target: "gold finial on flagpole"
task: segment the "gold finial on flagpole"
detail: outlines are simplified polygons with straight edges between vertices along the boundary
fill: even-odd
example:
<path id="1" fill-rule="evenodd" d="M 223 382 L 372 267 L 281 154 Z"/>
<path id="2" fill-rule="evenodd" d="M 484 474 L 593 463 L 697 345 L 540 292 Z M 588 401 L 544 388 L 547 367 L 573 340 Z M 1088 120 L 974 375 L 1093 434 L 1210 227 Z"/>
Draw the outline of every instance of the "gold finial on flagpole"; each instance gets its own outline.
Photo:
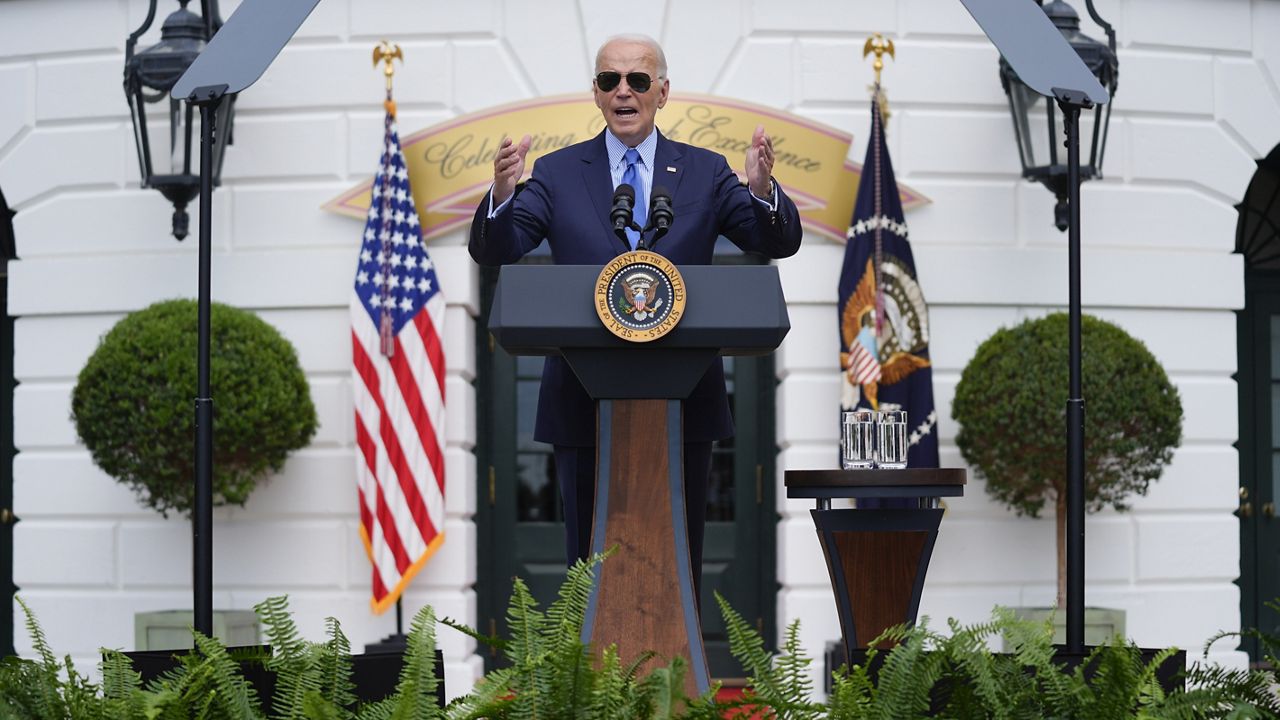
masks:
<path id="1" fill-rule="evenodd" d="M 881 73 L 884 67 L 883 57 L 885 54 L 896 60 L 895 50 L 893 41 L 884 37 L 879 33 L 874 33 L 872 37 L 868 38 L 864 44 L 863 55 L 864 59 L 873 52 L 875 56 L 873 64 L 873 69 L 875 73 L 875 81 L 872 88 L 874 97 L 879 102 L 883 119 L 886 123 L 890 115 L 887 98 L 881 87 Z"/>
<path id="2" fill-rule="evenodd" d="M 384 63 L 383 72 L 385 76 L 387 97 L 386 103 L 388 112 L 395 114 L 395 105 L 392 99 L 392 90 L 393 76 L 395 71 L 393 61 L 398 58 L 403 63 L 404 59 L 402 50 L 399 45 L 383 40 L 373 49 L 373 64 L 376 69 L 379 63 Z"/>
<path id="3" fill-rule="evenodd" d="M 863 51 L 864 60 L 870 54 L 874 52 L 875 56 L 873 67 L 875 74 L 875 83 L 879 86 L 881 78 L 881 72 L 884 68 L 883 55 L 887 54 L 896 60 L 893 40 L 884 38 L 881 33 L 875 33 L 872 37 L 867 39 Z"/>

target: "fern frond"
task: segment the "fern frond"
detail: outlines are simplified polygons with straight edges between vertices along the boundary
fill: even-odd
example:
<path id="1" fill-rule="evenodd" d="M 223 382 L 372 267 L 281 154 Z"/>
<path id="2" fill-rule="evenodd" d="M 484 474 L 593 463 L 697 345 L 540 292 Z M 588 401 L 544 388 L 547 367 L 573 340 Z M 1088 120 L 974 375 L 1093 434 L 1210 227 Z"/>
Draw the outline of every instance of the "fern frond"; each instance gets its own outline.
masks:
<path id="1" fill-rule="evenodd" d="M 678 718 L 685 720 L 693 720 L 700 716 L 698 711 L 690 705 L 690 700 L 684 693 L 684 678 L 686 671 L 686 662 L 683 657 L 677 656 L 667 666 L 656 669 L 642 681 L 641 692 L 650 711 L 652 720 L 674 720 Z M 708 693 L 709 698 L 714 698 L 714 689 Z M 723 713 L 713 716 L 719 718 L 724 717 Z M 687 712 L 681 712 L 687 708 Z"/>
<path id="2" fill-rule="evenodd" d="M 552 689 L 550 658 L 551 653 L 546 639 L 548 626 L 546 618 L 538 609 L 537 603 L 524 581 L 517 577 L 513 579 L 513 590 L 508 604 L 507 617 L 510 636 L 507 647 L 507 654 L 516 673 L 513 688 L 515 698 L 512 709 L 516 717 L 540 718 L 546 713 L 553 712 L 556 706 L 550 700 Z"/>
<path id="3" fill-rule="evenodd" d="M 327 642 L 319 647 L 318 669 L 321 685 L 320 696 L 340 710 L 339 718 L 345 719 L 352 716 L 348 708 L 354 707 L 357 701 L 355 694 L 355 686 L 352 680 L 354 670 L 350 642 L 342 631 L 340 622 L 336 618 L 328 617 L 326 623 Z"/>
<path id="4" fill-rule="evenodd" d="M 263 717 L 254 688 L 244 678 L 237 663 L 230 657 L 222 643 L 216 639 L 208 637 L 197 631 L 193 631 L 193 637 L 198 654 L 204 658 L 203 665 L 211 679 L 213 702 L 222 710 L 221 717 L 246 720 Z"/>
<path id="5" fill-rule="evenodd" d="M 325 697 L 321 693 L 312 691 L 306 694 L 302 703 L 304 714 L 307 720 L 345 720 L 351 716 L 350 712 Z"/>
<path id="6" fill-rule="evenodd" d="M 603 553 L 596 553 L 586 560 L 576 561 L 567 571 L 565 580 L 559 588 L 557 598 L 546 611 L 545 646 L 549 672 L 545 673 L 545 698 L 568 717 L 577 717 L 581 699 L 591 695 L 599 678 L 592 674 L 590 649 L 581 640 L 585 618 L 595 580 L 596 571 L 602 562 L 616 552 L 616 546 Z"/>
<path id="7" fill-rule="evenodd" d="M 1229 669 L 1220 666 L 1195 663 L 1188 673 L 1186 699 L 1175 696 L 1165 705 L 1170 706 L 1190 704 L 1200 709 L 1210 709 L 1224 712 L 1238 706 L 1253 708 L 1262 713 L 1264 717 L 1280 718 L 1280 696 L 1276 692 L 1276 680 L 1271 674 L 1258 670 Z"/>
<path id="8" fill-rule="evenodd" d="M 396 698 L 392 696 L 375 702 L 363 704 L 359 709 L 356 716 L 358 720 L 390 720 L 396 707 Z"/>
<path id="9" fill-rule="evenodd" d="M 487 647 L 493 648 L 505 652 L 507 648 L 508 644 L 506 640 L 497 635 L 485 635 L 465 624 L 448 617 L 438 618 L 438 623 L 445 625 L 474 639 L 479 643 Z"/>
<path id="10" fill-rule="evenodd" d="M 58 718 L 66 716 L 66 706 L 60 692 L 61 682 L 59 664 L 51 649 L 43 630 L 33 612 L 21 597 L 15 595 L 14 599 L 19 605 L 24 616 L 24 624 L 30 638 L 32 646 L 39 658 L 26 679 L 32 685 L 22 690 L 32 710 L 38 713 L 38 717 L 47 718 Z"/>
<path id="11" fill-rule="evenodd" d="M 942 653 L 926 653 L 926 641 L 932 637 L 923 622 L 919 627 L 909 629 L 904 626 L 889 628 L 873 644 L 879 647 L 892 637 L 897 643 L 887 654 L 877 676 L 876 704 L 894 709 L 895 717 L 913 717 L 925 715 L 930 709 L 931 692 L 941 676 L 945 659 Z"/>
<path id="12" fill-rule="evenodd" d="M 728 638 L 731 653 L 739 662 L 747 673 L 749 681 L 759 689 L 759 684 L 762 680 L 767 682 L 771 673 L 771 657 L 764 647 L 763 637 L 731 607 L 725 598 L 717 591 L 714 595 L 724 621 L 726 634 Z"/>
<path id="13" fill-rule="evenodd" d="M 425 720 L 442 716 L 437 697 L 438 680 L 435 673 L 436 625 L 434 611 L 429 605 L 421 608 L 415 615 L 408 638 L 404 661 L 396 691 L 397 702 L 392 716 L 399 720 Z"/>
<path id="14" fill-rule="evenodd" d="M 845 666 L 833 672 L 833 680 L 832 691 L 828 698 L 827 709 L 829 718 L 844 720 L 865 720 L 872 717 L 874 710 L 875 687 L 865 664 L 851 667 Z"/>
<path id="15" fill-rule="evenodd" d="M 143 717 L 144 699 L 142 689 L 141 675 L 133 669 L 132 663 L 128 657 L 116 650 L 101 648 L 100 652 L 102 659 L 98 665 L 102 679 L 102 692 L 104 704 L 104 717 L 108 720 L 125 720 Z"/>
<path id="16" fill-rule="evenodd" d="M 800 622 L 797 618 L 789 624 L 785 634 L 783 646 L 780 652 L 775 658 L 773 664 L 779 687 L 788 706 L 800 708 L 808 704 L 813 691 L 813 684 L 808 669 L 812 662 L 805 652 L 799 638 Z"/>
<path id="17" fill-rule="evenodd" d="M 597 673 L 597 680 L 590 692 L 590 698 L 586 717 L 599 718 L 607 718 L 621 720 L 626 716 L 623 711 L 626 679 L 623 673 L 616 645 L 609 645 L 602 652 Z"/>
<path id="18" fill-rule="evenodd" d="M 444 716 L 448 720 L 479 720 L 483 718 L 506 718 L 514 697 L 512 689 L 515 673 L 510 667 L 489 672 L 473 689 L 471 693 L 450 703 L 445 709 Z M 384 720 L 379 718 L 366 718 L 362 716 L 359 720 Z"/>
<path id="19" fill-rule="evenodd" d="M 288 596 L 270 596 L 254 607 L 272 649 L 272 654 L 265 662 L 266 667 L 276 674 L 275 689 L 272 699 L 273 717 L 279 720 L 302 720 L 306 715 L 304 699 L 311 692 L 323 694 L 323 681 L 319 664 L 319 651 L 301 637 L 288 605 Z"/>
<path id="20" fill-rule="evenodd" d="M 739 661 L 748 675 L 748 683 L 752 688 L 755 701 L 767 706 L 780 717 L 801 719 L 817 717 L 822 707 L 811 701 L 812 683 L 805 670 L 810 663 L 799 641 L 799 620 L 794 621 L 789 625 L 781 652 L 775 656 L 765 651 L 763 639 L 758 632 L 737 613 L 720 594 L 716 593 L 715 597 L 720 607 L 731 652 Z"/>

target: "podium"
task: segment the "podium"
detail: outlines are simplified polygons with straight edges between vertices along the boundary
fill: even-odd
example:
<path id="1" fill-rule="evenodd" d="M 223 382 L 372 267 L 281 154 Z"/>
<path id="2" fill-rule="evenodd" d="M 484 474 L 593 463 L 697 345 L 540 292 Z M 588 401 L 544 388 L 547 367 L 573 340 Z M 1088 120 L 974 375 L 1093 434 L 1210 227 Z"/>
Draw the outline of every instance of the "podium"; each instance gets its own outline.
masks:
<path id="1" fill-rule="evenodd" d="M 939 507 L 938 498 L 961 496 L 966 479 L 965 469 L 917 469 L 873 470 L 795 470 L 784 473 L 787 498 L 815 498 L 817 507 L 811 511 L 827 563 L 841 626 L 846 658 L 852 658 L 890 626 L 915 622 L 927 569 L 944 511 Z M 917 508 L 895 509 L 867 509 L 831 508 L 832 498 L 914 498 Z"/>
<path id="2" fill-rule="evenodd" d="M 564 265 L 536 266 L 508 265 L 501 270 L 488 324 L 496 342 L 512 355 L 562 355 L 597 405 L 597 478 L 591 550 L 599 553 L 616 544 L 620 550 L 601 567 L 590 600 L 581 640 L 601 647 L 616 643 L 624 663 L 647 650 L 656 651 L 663 662 L 678 654 L 687 659 L 686 690 L 692 695 L 707 691 L 709 679 L 689 554 L 684 502 L 682 400 L 690 395 L 700 378 L 721 355 L 764 355 L 777 348 L 790 327 L 777 269 L 771 266 L 681 266 L 687 298 L 682 320 L 668 335 L 648 343 L 631 343 L 609 333 L 597 315 L 592 302 L 600 267 Z"/>

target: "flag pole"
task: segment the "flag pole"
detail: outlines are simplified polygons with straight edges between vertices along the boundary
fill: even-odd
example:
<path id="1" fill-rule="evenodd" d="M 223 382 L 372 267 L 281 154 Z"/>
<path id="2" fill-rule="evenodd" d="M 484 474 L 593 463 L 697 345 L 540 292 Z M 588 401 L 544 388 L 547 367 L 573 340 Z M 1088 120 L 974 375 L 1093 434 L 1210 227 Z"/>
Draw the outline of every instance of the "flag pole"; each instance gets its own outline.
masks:
<path id="1" fill-rule="evenodd" d="M 889 117 L 888 102 L 881 84 L 881 73 L 884 67 L 883 55 L 887 54 L 896 61 L 895 50 L 892 40 L 884 38 L 882 34 L 877 32 L 865 42 L 863 52 L 864 61 L 869 54 L 874 53 L 873 69 L 875 73 L 875 80 L 872 88 L 872 101 L 878 113 L 878 129 L 873 126 L 873 131 L 883 134 Z M 882 228 L 877 227 L 874 233 L 874 264 L 876 300 L 875 305 L 875 331 L 877 338 L 881 337 L 885 312 L 883 284 L 881 278 L 883 255 Z M 879 144 L 876 138 L 870 138 L 877 148 L 876 163 L 872 173 L 875 186 L 874 215 L 878 217 L 883 216 L 883 190 L 880 186 L 882 161 L 879 155 Z M 872 399 L 871 404 L 874 409 L 878 409 L 877 399 Z"/>
<path id="2" fill-rule="evenodd" d="M 394 118 L 396 114 L 396 107 L 393 95 L 394 60 L 398 59 L 403 63 L 403 52 L 399 45 L 382 40 L 373 48 L 373 64 L 375 68 L 382 62 L 386 86 L 386 93 L 384 105 L 388 118 Z M 395 604 L 395 632 L 378 643 L 366 647 L 366 651 L 402 651 L 407 648 L 407 638 L 403 630 L 403 606 L 401 597 L 397 597 Z M 379 328 L 382 353 L 389 358 L 394 354 L 393 312 L 384 305 L 381 310 Z M 389 213 L 384 210 L 382 214 L 384 223 L 388 221 Z M 383 191 L 384 203 L 389 197 L 389 193 Z M 388 288 L 384 286 L 384 297 Z M 388 179 L 384 173 L 384 182 Z"/>
<path id="3" fill-rule="evenodd" d="M 373 61 L 375 68 L 381 61 L 386 84 L 386 97 L 384 103 L 388 123 L 396 117 L 396 107 L 393 96 L 394 59 L 399 58 L 403 63 L 403 53 L 400 47 L 383 39 L 373 50 Z M 393 334 L 394 312 L 384 304 L 382 308 L 380 321 L 381 351 L 388 359 L 394 355 L 394 340 Z M 381 197 L 384 204 L 383 221 L 385 228 L 391 221 L 385 207 L 390 201 L 390 197 L 385 186 Z M 390 255 L 390 248 L 384 240 L 384 252 Z M 389 288 L 384 286 L 384 301 L 389 294 Z M 383 176 L 384 187 L 389 181 L 389 177 Z M 390 274 L 384 271 L 384 283 Z M 389 124 L 386 137 L 390 136 Z"/>

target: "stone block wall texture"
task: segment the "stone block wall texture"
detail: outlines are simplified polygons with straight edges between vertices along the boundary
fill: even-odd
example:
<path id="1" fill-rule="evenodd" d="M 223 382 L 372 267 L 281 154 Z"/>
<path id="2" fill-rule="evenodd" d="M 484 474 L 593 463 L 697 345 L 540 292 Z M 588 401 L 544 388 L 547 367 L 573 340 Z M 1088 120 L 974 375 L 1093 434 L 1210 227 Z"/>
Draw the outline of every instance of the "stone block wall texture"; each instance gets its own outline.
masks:
<path id="1" fill-rule="evenodd" d="M 1050 193 L 1020 180 L 1013 135 L 996 71 L 997 53 L 955 0 L 712 0 L 693 2 L 324 0 L 260 81 L 242 96 L 213 214 L 214 299 L 260 312 L 297 346 L 321 416 L 318 437 L 240 508 L 216 512 L 215 608 L 245 608 L 272 594 L 289 593 L 302 630 L 318 637 L 325 615 L 337 616 L 357 646 L 392 632 L 394 619 L 368 612 L 368 569 L 357 534 L 346 308 L 360 223 L 320 211 L 320 204 L 375 170 L 383 84 L 367 58 L 382 37 L 402 44 L 406 58 L 396 83 L 403 132 L 491 106 L 551 94 L 588 91 L 596 46 L 616 32 L 645 32 L 665 44 L 674 92 L 712 93 L 769 105 L 841 128 L 856 137 L 849 156 L 860 163 L 866 148 L 870 67 L 860 56 L 865 36 L 878 30 L 896 41 L 898 55 L 883 75 L 894 109 L 887 136 L 899 178 L 934 200 L 907 216 L 922 285 L 930 303 L 943 464 L 960 465 L 949 408 L 955 382 L 978 343 L 998 328 L 1066 305 L 1066 239 L 1053 228 Z M 1084 304 L 1144 340 L 1169 371 L 1186 403 L 1186 439 L 1165 476 L 1130 514 L 1103 513 L 1088 520 L 1088 603 L 1127 609 L 1129 636 L 1144 646 L 1175 644 L 1195 651 L 1215 631 L 1239 628 L 1236 456 L 1235 311 L 1243 305 L 1243 266 L 1233 247 L 1236 211 L 1257 160 L 1280 141 L 1280 0 L 1098 0 L 1099 10 L 1118 27 L 1121 71 L 1103 180 L 1084 186 Z M 151 514 L 92 464 L 71 427 L 68 398 L 76 376 L 100 336 L 123 314 L 164 298 L 195 295 L 196 241 L 169 237 L 170 207 L 157 192 L 140 189 L 121 77 L 125 39 L 147 13 L 144 0 L 0 0 L 0 188 L 14 209 L 19 260 L 10 264 L 9 305 L 16 318 L 15 477 L 15 579 L 58 650 L 91 667 L 99 646 L 129 648 L 134 613 L 189 604 L 191 537 L 185 522 Z M 803 616 L 803 638 L 814 657 L 839 632 L 822 559 L 804 503 L 785 501 L 781 470 L 829 466 L 836 442 L 836 281 L 842 246 L 811 236 L 797 256 L 780 264 L 794 324 L 778 359 L 778 625 Z M 441 614 L 475 623 L 476 529 L 474 351 L 479 277 L 457 232 L 430 244 L 448 300 L 448 542 L 405 596 L 406 613 L 431 602 Z M 1019 519 L 990 501 L 976 480 L 965 497 L 949 504 L 921 613 L 982 621 L 994 604 L 1043 605 L 1054 598 L 1052 522 Z M 480 674 L 473 642 L 442 631 L 450 692 L 464 691 Z M 1244 657 L 1223 644 L 1212 659 L 1236 665 Z M 177 7 L 161 1 L 160 19 Z"/>

